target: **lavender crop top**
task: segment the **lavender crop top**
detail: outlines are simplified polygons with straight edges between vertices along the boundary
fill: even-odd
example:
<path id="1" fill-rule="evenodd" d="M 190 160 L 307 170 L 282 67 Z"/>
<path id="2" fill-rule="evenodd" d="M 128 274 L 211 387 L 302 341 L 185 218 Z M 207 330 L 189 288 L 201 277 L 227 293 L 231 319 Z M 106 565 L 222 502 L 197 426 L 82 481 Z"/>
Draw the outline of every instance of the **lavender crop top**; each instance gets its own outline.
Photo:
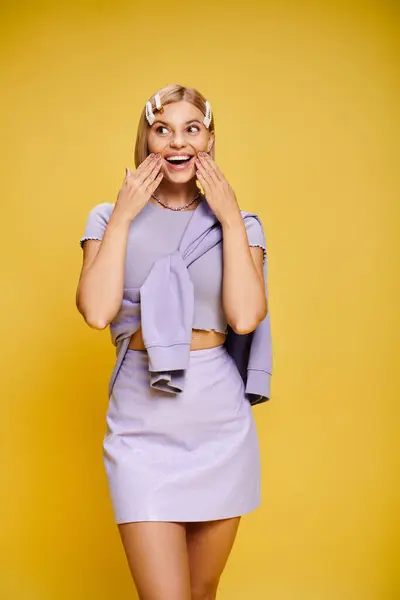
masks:
<path id="1" fill-rule="evenodd" d="M 149 201 L 131 223 L 128 235 L 124 281 L 124 295 L 129 294 L 129 290 L 141 287 L 155 262 L 161 257 L 176 251 L 186 228 L 196 210 L 182 211 L 171 211 Z M 222 277 L 222 244 L 217 244 L 188 267 L 188 271 L 194 287 L 194 312 L 193 329 L 213 330 L 227 334 L 228 325 L 221 305 Z M 88 216 L 83 236 L 80 240 L 80 246 L 87 239 L 101 240 L 115 205 L 111 203 L 100 203 L 92 208 Z M 245 221 L 249 245 L 264 248 L 264 263 L 266 260 L 266 247 L 264 233 L 259 221 L 255 219 Z"/>

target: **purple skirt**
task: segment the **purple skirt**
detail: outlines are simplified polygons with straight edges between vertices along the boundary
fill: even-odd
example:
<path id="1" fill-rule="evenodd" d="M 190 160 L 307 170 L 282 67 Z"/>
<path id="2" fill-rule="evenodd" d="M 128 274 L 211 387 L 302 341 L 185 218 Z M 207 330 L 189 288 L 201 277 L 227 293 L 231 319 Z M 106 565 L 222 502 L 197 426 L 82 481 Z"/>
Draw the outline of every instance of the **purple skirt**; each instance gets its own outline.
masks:
<path id="1" fill-rule="evenodd" d="M 191 351 L 184 391 L 178 395 L 153 389 L 149 384 L 148 356 L 145 350 L 127 350 L 115 381 L 106 416 L 107 429 L 103 443 L 103 456 L 116 523 L 139 521 L 168 521 L 181 522 L 214 520 L 237 516 L 253 511 L 261 503 L 260 482 L 260 451 L 256 425 L 251 405 L 245 395 L 244 384 L 236 365 L 224 345 L 212 348 Z"/>

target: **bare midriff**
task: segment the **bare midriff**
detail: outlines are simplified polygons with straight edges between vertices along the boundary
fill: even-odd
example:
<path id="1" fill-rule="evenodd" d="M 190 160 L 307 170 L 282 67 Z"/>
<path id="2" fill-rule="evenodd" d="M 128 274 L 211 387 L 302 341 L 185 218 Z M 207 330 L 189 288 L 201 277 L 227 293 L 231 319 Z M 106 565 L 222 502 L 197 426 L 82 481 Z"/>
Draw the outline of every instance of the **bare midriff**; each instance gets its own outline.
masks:
<path id="1" fill-rule="evenodd" d="M 225 334 L 214 330 L 206 330 L 192 329 L 192 339 L 190 349 L 195 350 L 210 348 L 222 345 L 224 343 L 226 336 Z M 141 328 L 132 335 L 128 348 L 135 350 L 146 350 L 143 341 Z"/>

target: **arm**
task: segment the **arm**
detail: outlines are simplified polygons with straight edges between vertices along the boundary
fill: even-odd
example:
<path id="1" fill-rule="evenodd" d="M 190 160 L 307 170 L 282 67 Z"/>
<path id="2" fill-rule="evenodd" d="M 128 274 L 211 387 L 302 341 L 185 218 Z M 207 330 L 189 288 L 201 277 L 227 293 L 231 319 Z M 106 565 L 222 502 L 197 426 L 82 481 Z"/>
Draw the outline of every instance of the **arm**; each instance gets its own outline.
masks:
<path id="1" fill-rule="evenodd" d="M 115 205 L 104 203 L 95 206 L 89 213 L 84 236 L 81 240 L 84 255 L 82 268 L 76 294 L 76 306 L 90 327 L 103 330 L 109 325 L 119 311 L 123 298 L 125 265 L 128 236 L 131 222 L 143 208 L 159 184 L 162 178 L 160 171 L 162 161 L 160 155 L 150 154 L 139 166 L 132 176 L 128 168 Z"/>
<path id="2" fill-rule="evenodd" d="M 245 227 L 243 218 L 233 190 L 218 166 L 206 152 L 199 152 L 196 161 L 196 175 L 205 191 L 207 200 L 221 224 L 223 233 L 223 267 L 222 300 L 223 308 L 228 323 L 237 334 L 244 334 L 253 331 L 265 317 L 268 311 L 265 285 L 263 270 L 263 263 L 266 259 L 265 244 L 262 226 L 254 216 L 245 219 L 249 225 Z M 262 248 L 248 248 L 258 245 Z"/>
<path id="3" fill-rule="evenodd" d="M 107 327 L 119 310 L 123 296 L 125 261 L 130 220 L 113 210 L 108 223 L 104 225 L 104 230 L 92 230 L 102 240 L 86 239 L 83 243 L 83 263 L 76 294 L 76 306 L 88 325 L 96 329 L 103 329 Z"/>
<path id="4" fill-rule="evenodd" d="M 247 233 L 240 210 L 222 221 L 223 239 L 223 276 L 222 299 L 223 307 L 228 323 L 236 333 L 243 334 L 253 331 L 265 317 L 268 310 L 263 271 L 264 249 L 259 247 L 250 247 Z"/>

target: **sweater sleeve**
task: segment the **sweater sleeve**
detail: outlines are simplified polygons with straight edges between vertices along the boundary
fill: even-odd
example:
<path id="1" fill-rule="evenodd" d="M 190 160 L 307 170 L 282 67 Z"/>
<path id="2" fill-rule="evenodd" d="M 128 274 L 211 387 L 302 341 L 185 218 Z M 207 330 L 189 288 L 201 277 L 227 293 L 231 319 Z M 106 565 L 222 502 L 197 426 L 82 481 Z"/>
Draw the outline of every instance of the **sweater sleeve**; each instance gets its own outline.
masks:
<path id="1" fill-rule="evenodd" d="M 114 204 L 105 202 L 95 205 L 90 211 L 87 218 L 83 236 L 79 240 L 81 248 L 83 248 L 83 244 L 85 240 L 102 240 L 108 221 L 114 208 Z"/>
<path id="2" fill-rule="evenodd" d="M 263 226 L 260 218 L 255 215 L 246 216 L 245 220 L 245 224 L 248 240 L 250 246 L 255 246 L 263 248 L 263 262 L 265 263 L 267 260 L 266 241 Z"/>

